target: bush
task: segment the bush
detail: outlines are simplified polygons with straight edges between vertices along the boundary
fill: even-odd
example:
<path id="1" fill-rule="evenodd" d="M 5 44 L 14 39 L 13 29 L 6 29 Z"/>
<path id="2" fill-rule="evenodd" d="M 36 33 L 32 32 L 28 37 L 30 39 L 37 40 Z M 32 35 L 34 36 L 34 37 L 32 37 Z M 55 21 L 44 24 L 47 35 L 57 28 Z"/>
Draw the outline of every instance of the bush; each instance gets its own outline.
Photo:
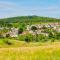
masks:
<path id="1" fill-rule="evenodd" d="M 44 42 L 47 41 L 48 38 L 44 35 L 43 34 L 39 34 L 41 35 L 38 35 L 38 41 L 42 42 L 43 40 Z"/>
<path id="2" fill-rule="evenodd" d="M 19 35 L 19 37 L 18 37 L 20 41 L 32 42 L 33 40 L 33 35 L 32 34 L 28 34 L 26 35 Z"/>
<path id="3" fill-rule="evenodd" d="M 51 42 L 54 42 L 56 40 L 53 38 L 52 37 Z"/>
<path id="4" fill-rule="evenodd" d="M 27 35 L 25 38 L 25 42 L 30 42 L 30 39 Z"/>
<path id="5" fill-rule="evenodd" d="M 0 33 L 0 38 L 5 38 L 1 35 Z"/>
<path id="6" fill-rule="evenodd" d="M 33 42 L 35 40 L 33 38 L 35 37 L 31 34 L 27 34 L 25 37 L 25 41 L 28 42 Z"/>
<path id="7" fill-rule="evenodd" d="M 48 39 L 54 38 L 54 36 L 51 31 L 48 36 L 50 38 Z"/>
<path id="8" fill-rule="evenodd" d="M 10 34 L 6 34 L 7 39 L 9 36 L 10 38 Z"/>
<path id="9" fill-rule="evenodd" d="M 25 35 L 19 35 L 18 38 L 20 41 L 24 41 L 25 39 Z"/>
<path id="10" fill-rule="evenodd" d="M 12 45 L 12 43 L 8 40 L 4 40 L 4 43 L 8 45 Z"/>
<path id="11" fill-rule="evenodd" d="M 56 33 L 55 35 L 55 39 L 56 39 L 60 40 L 60 33 Z"/>

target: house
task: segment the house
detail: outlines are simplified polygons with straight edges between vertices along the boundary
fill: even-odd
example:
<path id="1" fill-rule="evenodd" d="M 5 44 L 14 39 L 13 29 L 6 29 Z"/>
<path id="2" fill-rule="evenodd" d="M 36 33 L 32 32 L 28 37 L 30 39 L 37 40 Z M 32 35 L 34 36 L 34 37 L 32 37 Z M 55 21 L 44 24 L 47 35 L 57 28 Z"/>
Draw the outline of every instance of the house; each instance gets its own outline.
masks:
<path id="1" fill-rule="evenodd" d="M 11 28 L 11 31 L 9 33 L 10 36 L 13 37 L 18 37 L 18 28 L 13 28 L 15 27 Z"/>
<path id="2" fill-rule="evenodd" d="M 4 34 L 3 33 L 3 37 L 6 37 L 7 33 L 8 35 L 9 33 L 10 37 L 18 37 L 18 28 L 14 28 L 14 27 L 10 29 L 10 31 Z"/>
<path id="3" fill-rule="evenodd" d="M 29 31 L 30 30 L 30 26 L 28 24 L 26 30 Z"/>
<path id="4" fill-rule="evenodd" d="M 56 31 L 59 32 L 60 32 L 60 28 L 57 28 Z"/>

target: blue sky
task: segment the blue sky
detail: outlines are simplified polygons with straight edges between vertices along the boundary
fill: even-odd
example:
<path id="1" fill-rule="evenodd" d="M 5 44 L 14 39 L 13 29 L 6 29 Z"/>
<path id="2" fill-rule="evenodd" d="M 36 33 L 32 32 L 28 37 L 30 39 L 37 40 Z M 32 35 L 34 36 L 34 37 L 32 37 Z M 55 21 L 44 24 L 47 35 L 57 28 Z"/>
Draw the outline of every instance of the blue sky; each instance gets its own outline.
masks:
<path id="1" fill-rule="evenodd" d="M 0 0 L 0 18 L 12 17 L 16 16 L 20 16 L 33 15 L 44 16 L 51 17 L 60 18 L 60 0 Z"/>

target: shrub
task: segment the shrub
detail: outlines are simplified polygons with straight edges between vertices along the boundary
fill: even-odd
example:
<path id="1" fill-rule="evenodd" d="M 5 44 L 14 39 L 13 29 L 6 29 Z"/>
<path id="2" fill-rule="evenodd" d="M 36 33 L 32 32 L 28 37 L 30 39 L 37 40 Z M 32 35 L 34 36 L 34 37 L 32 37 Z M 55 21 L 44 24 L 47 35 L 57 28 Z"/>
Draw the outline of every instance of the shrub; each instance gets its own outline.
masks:
<path id="1" fill-rule="evenodd" d="M 60 33 L 56 33 L 55 38 L 56 39 L 58 39 L 59 41 L 60 37 Z"/>
<path id="2" fill-rule="evenodd" d="M 10 38 L 10 34 L 6 34 L 7 39 L 9 36 Z"/>
<path id="3" fill-rule="evenodd" d="M 25 41 L 28 42 L 33 42 L 33 35 L 31 34 L 27 34 L 25 37 Z"/>
<path id="4" fill-rule="evenodd" d="M 20 41 L 32 42 L 33 40 L 33 35 L 32 34 L 28 34 L 26 35 L 19 35 L 19 37 L 18 37 Z"/>
<path id="5" fill-rule="evenodd" d="M 48 36 L 50 38 L 48 39 L 54 38 L 54 36 L 51 31 Z"/>
<path id="6" fill-rule="evenodd" d="M 30 42 L 30 39 L 27 35 L 25 38 L 25 42 Z"/>
<path id="7" fill-rule="evenodd" d="M 25 35 L 19 35 L 18 38 L 20 41 L 24 41 L 25 39 Z"/>
<path id="8" fill-rule="evenodd" d="M 53 38 L 52 37 L 51 42 L 54 42 L 56 40 Z"/>
<path id="9" fill-rule="evenodd" d="M 41 41 L 39 42 L 44 41 L 45 42 L 46 40 L 47 42 L 47 38 L 48 39 L 45 35 L 42 34 L 38 35 L 38 41 Z"/>
<path id="10" fill-rule="evenodd" d="M 4 38 L 3 35 L 0 34 L 0 38 Z"/>
<path id="11" fill-rule="evenodd" d="M 8 40 L 4 40 L 4 43 L 8 45 L 12 45 L 12 43 Z"/>

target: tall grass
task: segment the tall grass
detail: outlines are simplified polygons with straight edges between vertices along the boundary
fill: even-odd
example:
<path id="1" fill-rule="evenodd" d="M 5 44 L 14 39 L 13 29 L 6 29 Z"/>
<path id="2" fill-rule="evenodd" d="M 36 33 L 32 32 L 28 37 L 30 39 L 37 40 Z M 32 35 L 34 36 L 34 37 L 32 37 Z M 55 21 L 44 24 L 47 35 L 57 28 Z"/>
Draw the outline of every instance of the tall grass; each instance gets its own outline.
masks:
<path id="1" fill-rule="evenodd" d="M 56 42 L 58 43 L 52 43 L 50 46 L 50 44 L 42 46 L 34 47 L 26 47 L 12 48 L 1 48 L 0 51 L 0 60 L 60 60 L 60 45 L 59 47 L 60 43 L 60 42 Z"/>

